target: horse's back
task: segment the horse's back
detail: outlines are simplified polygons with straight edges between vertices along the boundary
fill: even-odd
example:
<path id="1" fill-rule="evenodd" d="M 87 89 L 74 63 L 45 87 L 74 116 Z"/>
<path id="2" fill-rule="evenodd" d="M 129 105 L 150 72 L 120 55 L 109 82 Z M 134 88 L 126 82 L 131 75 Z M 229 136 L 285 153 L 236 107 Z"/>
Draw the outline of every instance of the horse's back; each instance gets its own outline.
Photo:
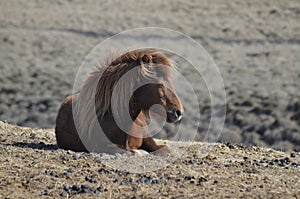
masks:
<path id="1" fill-rule="evenodd" d="M 77 95 L 71 95 L 67 97 L 66 97 L 59 110 L 57 115 L 55 131 L 58 147 L 69 150 L 80 151 L 86 151 L 86 150 L 81 141 L 79 136 L 78 135 L 74 121 L 72 107 L 73 100 L 79 96 Z"/>

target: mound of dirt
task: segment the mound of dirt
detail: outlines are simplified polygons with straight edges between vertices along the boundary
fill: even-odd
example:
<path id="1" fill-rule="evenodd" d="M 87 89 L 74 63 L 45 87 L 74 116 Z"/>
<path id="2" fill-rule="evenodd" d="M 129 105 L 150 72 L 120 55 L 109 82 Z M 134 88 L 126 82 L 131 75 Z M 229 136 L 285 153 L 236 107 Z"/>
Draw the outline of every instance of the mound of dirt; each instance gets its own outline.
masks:
<path id="1" fill-rule="evenodd" d="M 147 163 L 148 160 L 155 160 L 159 164 L 162 157 L 150 154 L 142 157 L 138 157 L 127 154 L 119 154 L 115 155 L 80 153 L 58 149 L 56 145 L 53 129 L 34 129 L 20 127 L 0 122 L 0 148 L 1 152 L 0 165 L 0 194 L 1 198 L 94 198 L 217 198 L 223 197 L 235 198 L 239 197 L 268 198 L 297 198 L 300 194 L 299 174 L 300 170 L 300 152 L 287 153 L 265 148 L 251 147 L 245 145 L 212 143 L 212 144 L 195 142 L 191 145 L 182 157 L 158 170 L 146 172 L 149 165 L 145 164 L 145 172 L 133 173 L 116 169 L 120 167 L 121 160 L 127 159 L 129 164 L 133 165 L 134 161 Z M 209 154 L 203 157 L 201 152 L 205 146 L 211 146 L 212 148 Z M 114 164 L 114 168 L 102 163 L 108 161 Z M 177 143 L 165 141 L 169 146 Z"/>

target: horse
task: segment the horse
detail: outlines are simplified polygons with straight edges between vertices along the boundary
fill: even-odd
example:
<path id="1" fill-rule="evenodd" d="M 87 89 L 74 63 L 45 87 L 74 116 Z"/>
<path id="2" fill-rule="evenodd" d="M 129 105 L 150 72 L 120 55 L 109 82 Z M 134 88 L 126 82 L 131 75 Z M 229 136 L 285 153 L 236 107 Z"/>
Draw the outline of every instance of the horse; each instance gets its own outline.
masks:
<path id="1" fill-rule="evenodd" d="M 158 145 L 154 140 L 147 127 L 149 117 L 149 111 L 152 106 L 157 104 L 164 108 L 165 121 L 169 123 L 176 123 L 181 120 L 183 112 L 183 107 L 180 100 L 177 95 L 171 82 L 171 73 L 174 69 L 173 62 L 164 54 L 155 49 L 138 49 L 125 52 L 119 56 L 112 57 L 106 64 L 96 66 L 94 71 L 92 71 L 77 93 L 66 97 L 59 110 L 56 120 L 55 132 L 58 147 L 64 149 L 78 152 L 117 153 L 119 149 L 136 153 L 140 150 L 150 153 L 160 152 L 158 151 L 170 152 L 168 146 L 164 145 Z M 131 120 L 126 120 L 126 130 L 120 127 L 114 116 L 112 108 L 113 104 L 120 119 L 125 118 L 122 110 L 121 105 L 127 106 Z M 125 82 L 115 91 L 117 82 L 131 70 L 133 75 L 128 75 Z M 155 81 L 141 85 L 141 80 L 150 78 L 155 79 Z M 131 95 L 129 98 L 125 99 L 127 95 Z"/>

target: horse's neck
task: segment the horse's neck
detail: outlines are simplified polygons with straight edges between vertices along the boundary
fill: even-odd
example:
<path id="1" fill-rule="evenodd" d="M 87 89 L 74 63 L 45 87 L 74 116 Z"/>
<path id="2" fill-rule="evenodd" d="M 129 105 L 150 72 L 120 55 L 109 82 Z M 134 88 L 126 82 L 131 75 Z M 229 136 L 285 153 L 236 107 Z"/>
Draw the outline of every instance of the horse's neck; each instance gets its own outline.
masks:
<path id="1" fill-rule="evenodd" d="M 133 121 L 135 121 L 139 114 L 140 114 L 141 110 L 141 109 L 138 103 L 133 97 L 130 101 L 129 105 L 129 109 L 130 115 Z"/>
<path id="2" fill-rule="evenodd" d="M 140 109 L 138 104 L 133 102 L 132 104 L 130 101 L 129 106 L 129 111 L 132 121 L 135 121 L 141 112 L 141 109 Z M 102 120 L 104 117 L 113 118 L 114 118 L 111 108 L 111 106 L 110 106 L 108 111 L 104 114 L 103 118 L 98 118 L 98 119 L 102 121 Z"/>

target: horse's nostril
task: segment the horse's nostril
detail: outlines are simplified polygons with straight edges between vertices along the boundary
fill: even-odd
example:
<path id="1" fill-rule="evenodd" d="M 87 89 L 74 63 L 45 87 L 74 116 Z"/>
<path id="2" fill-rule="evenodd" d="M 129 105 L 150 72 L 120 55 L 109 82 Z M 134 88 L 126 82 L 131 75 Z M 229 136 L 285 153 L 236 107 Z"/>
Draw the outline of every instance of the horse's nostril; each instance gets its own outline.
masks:
<path id="1" fill-rule="evenodd" d="M 172 123 L 174 123 L 180 121 L 182 117 L 182 113 L 181 111 L 177 109 L 173 109 L 172 111 L 167 111 L 167 122 Z"/>
<path id="2" fill-rule="evenodd" d="M 176 118 L 182 117 L 181 116 L 182 114 L 180 110 L 176 110 L 175 113 Z"/>

